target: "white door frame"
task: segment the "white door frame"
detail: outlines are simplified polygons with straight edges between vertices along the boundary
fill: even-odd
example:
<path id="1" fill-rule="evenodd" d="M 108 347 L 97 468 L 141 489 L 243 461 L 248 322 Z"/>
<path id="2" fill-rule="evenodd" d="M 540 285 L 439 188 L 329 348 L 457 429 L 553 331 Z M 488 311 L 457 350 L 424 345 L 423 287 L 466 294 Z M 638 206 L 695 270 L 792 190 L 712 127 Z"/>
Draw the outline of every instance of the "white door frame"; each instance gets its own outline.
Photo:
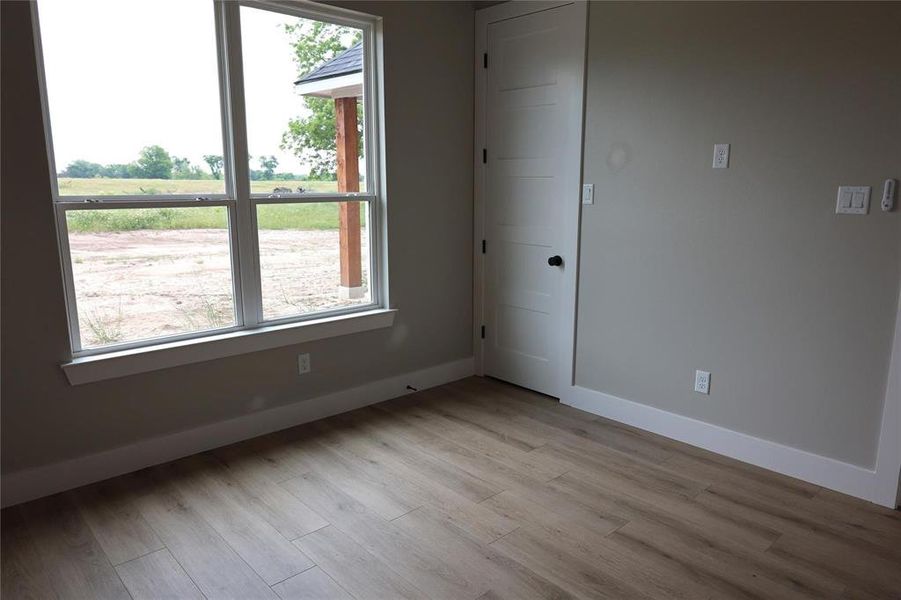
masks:
<path id="1" fill-rule="evenodd" d="M 877 448 L 877 457 L 875 467 L 874 486 L 870 499 L 879 504 L 893 508 L 901 505 L 901 292 L 899 292 L 898 307 L 896 315 L 895 327 L 879 438 Z"/>
<path id="2" fill-rule="evenodd" d="M 513 0 L 509 2 L 475 11 L 475 49 L 474 58 L 475 80 L 474 186 L 473 271 L 473 348 L 476 375 L 484 375 L 484 357 L 482 333 L 485 313 L 484 299 L 485 281 L 483 242 L 485 238 L 486 200 L 485 196 L 487 170 L 482 156 L 487 144 L 487 70 L 484 65 L 484 57 L 488 50 L 488 26 L 493 23 L 575 3 L 584 24 L 582 84 L 579 106 L 581 125 L 578 143 L 568 150 L 567 160 L 576 161 L 579 166 L 581 185 L 584 127 L 585 61 L 587 46 L 587 19 L 588 3 L 584 0 L 557 0 L 523 1 Z M 559 392 L 562 397 L 574 383 L 577 290 L 579 261 L 579 236 L 581 212 L 580 190 L 576 189 L 572 191 L 573 210 L 578 212 L 570 222 L 574 230 L 567 233 L 567 242 L 563 249 L 566 263 L 572 267 L 565 270 L 561 305 L 564 311 L 561 320 L 565 325 L 559 333 L 560 337 L 557 347 L 564 349 L 560 359 Z"/>

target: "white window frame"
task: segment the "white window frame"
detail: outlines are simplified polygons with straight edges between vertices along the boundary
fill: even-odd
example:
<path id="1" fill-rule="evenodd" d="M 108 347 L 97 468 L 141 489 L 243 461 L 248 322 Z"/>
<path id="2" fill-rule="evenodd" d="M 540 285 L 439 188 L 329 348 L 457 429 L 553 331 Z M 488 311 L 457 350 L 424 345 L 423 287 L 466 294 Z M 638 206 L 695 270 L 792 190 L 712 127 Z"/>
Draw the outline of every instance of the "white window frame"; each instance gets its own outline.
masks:
<path id="1" fill-rule="evenodd" d="M 384 179 L 384 143 L 382 97 L 382 38 L 380 17 L 301 0 L 289 2 L 270 0 L 209 0 L 214 4 L 222 127 L 225 194 L 183 195 L 60 196 L 53 147 L 37 2 L 32 2 L 32 18 L 53 202 L 67 310 L 72 361 L 63 366 L 67 371 L 84 363 L 94 364 L 107 354 L 118 363 L 134 351 L 151 351 L 158 358 L 159 351 L 186 342 L 226 342 L 230 350 L 225 355 L 236 354 L 243 344 L 234 344 L 228 333 L 236 340 L 245 340 L 248 333 L 272 333 L 272 347 L 291 343 L 292 336 L 285 336 L 285 329 L 315 324 L 316 339 L 328 336 L 329 323 L 340 323 L 335 335 L 373 328 L 371 323 L 348 327 L 348 316 L 376 317 L 380 327 L 393 323 L 393 311 L 388 310 L 386 215 Z M 253 194 L 250 190 L 240 22 L 241 6 L 362 29 L 364 54 L 364 136 L 366 168 L 366 192 L 344 193 Z M 228 212 L 235 318 L 234 326 L 84 349 L 81 343 L 66 216 L 69 210 L 200 206 L 225 206 Z M 369 241 L 369 282 L 371 303 L 274 319 L 264 319 L 263 313 L 256 214 L 260 204 L 291 203 L 359 202 L 366 204 Z M 300 342 L 311 339 L 309 330 L 295 336 Z M 260 341 L 246 346 L 260 349 Z M 378 313 L 392 312 L 389 319 Z M 208 360 L 201 352 L 199 360 Z"/>

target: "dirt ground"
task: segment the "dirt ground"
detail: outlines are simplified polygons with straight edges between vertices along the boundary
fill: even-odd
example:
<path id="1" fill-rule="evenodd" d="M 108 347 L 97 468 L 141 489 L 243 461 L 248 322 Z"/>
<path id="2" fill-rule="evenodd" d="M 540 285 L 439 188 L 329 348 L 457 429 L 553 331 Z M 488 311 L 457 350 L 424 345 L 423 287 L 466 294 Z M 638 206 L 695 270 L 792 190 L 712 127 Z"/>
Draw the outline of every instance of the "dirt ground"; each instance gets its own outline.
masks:
<path id="1" fill-rule="evenodd" d="M 71 233 L 70 242 L 82 347 L 89 347 L 229 326 L 235 322 L 227 230 L 205 229 L 165 231 L 144 230 L 108 233 Z M 260 236 L 263 305 L 266 318 L 275 318 L 369 302 L 367 264 L 363 266 L 364 298 L 355 300 L 341 300 L 338 294 L 339 272 L 339 243 L 337 230 L 262 230 Z M 364 232 L 362 256 L 369 256 Z"/>

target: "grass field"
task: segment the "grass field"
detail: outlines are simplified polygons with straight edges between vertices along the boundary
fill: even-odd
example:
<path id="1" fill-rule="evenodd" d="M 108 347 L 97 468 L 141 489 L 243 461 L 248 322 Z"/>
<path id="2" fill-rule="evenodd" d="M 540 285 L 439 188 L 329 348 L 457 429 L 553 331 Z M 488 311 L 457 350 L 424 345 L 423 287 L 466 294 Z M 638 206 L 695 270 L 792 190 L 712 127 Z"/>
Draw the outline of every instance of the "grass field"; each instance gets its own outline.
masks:
<path id="1" fill-rule="evenodd" d="M 170 194 L 207 194 L 224 193 L 224 182 L 220 180 L 135 179 L 89 178 L 72 178 L 60 177 L 58 181 L 60 194 L 82 196 Z M 327 181 L 277 180 L 279 181 L 251 181 L 251 192 L 256 193 L 272 193 L 275 187 L 283 187 L 295 190 L 300 187 L 313 192 L 337 192 L 337 181 Z"/>
<path id="2" fill-rule="evenodd" d="M 78 210 L 66 212 L 69 233 L 91 233 L 147 230 L 224 229 L 228 226 L 225 207 L 197 206 L 197 207 Z M 61 194 L 80 195 L 140 194 L 151 186 L 170 185 L 169 189 L 156 187 L 154 193 L 216 193 L 209 185 L 218 182 L 205 180 L 78 179 L 59 178 Z M 325 230 L 338 228 L 338 203 L 308 203 L 304 204 L 279 204 L 261 205 L 258 209 L 258 223 L 261 230 Z M 262 193 L 271 192 L 274 184 L 295 189 L 300 186 L 312 191 L 336 191 L 336 183 L 329 181 L 287 181 L 283 182 L 253 182 L 252 191 Z M 361 218 L 365 225 L 365 207 L 361 207 Z M 102 186 L 105 194 L 98 193 Z"/>

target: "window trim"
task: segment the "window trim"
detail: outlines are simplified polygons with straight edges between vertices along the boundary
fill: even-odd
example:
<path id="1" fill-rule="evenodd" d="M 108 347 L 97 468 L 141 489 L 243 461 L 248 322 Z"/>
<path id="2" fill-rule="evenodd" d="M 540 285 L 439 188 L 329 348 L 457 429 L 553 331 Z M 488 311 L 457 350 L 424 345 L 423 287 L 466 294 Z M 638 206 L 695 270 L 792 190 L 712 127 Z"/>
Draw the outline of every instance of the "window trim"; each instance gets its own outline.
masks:
<path id="1" fill-rule="evenodd" d="M 214 10 L 222 137 L 224 193 L 198 195 L 180 194 L 93 196 L 60 196 L 56 168 L 37 2 L 31 3 L 33 33 L 56 233 L 61 264 L 69 334 L 71 360 L 63 365 L 67 372 L 86 361 L 91 364 L 106 356 L 119 361 L 123 352 L 133 355 L 163 351 L 175 344 L 182 346 L 189 342 L 201 344 L 234 335 L 238 340 L 257 333 L 271 337 L 272 332 L 309 327 L 325 332 L 321 324 L 357 316 L 371 318 L 373 314 L 388 311 L 386 219 L 383 113 L 382 30 L 380 17 L 303 0 L 285 2 L 273 0 L 210 0 Z M 364 135 L 366 170 L 366 191 L 343 193 L 302 193 L 268 194 L 252 193 L 250 187 L 243 77 L 243 61 L 240 16 L 241 7 L 270 11 L 296 17 L 320 20 L 362 29 L 364 49 Z M 67 211 L 130 208 L 183 207 L 190 206 L 225 206 L 229 221 L 229 250 L 231 258 L 235 324 L 227 327 L 133 341 L 86 349 L 82 346 L 66 217 Z M 262 204 L 348 202 L 365 203 L 369 241 L 369 271 L 370 303 L 273 319 L 263 319 L 258 231 L 256 217 L 257 207 Z"/>
<path id="2" fill-rule="evenodd" d="M 134 347 L 93 355 L 83 355 L 63 363 L 61 367 L 71 385 L 78 385 L 196 363 L 318 340 L 391 327 L 397 314 L 397 309 L 372 309 L 353 313 L 324 316 L 301 323 L 269 324 L 258 329 L 215 330 L 214 334 L 198 338 L 168 339 L 163 343 Z"/>

